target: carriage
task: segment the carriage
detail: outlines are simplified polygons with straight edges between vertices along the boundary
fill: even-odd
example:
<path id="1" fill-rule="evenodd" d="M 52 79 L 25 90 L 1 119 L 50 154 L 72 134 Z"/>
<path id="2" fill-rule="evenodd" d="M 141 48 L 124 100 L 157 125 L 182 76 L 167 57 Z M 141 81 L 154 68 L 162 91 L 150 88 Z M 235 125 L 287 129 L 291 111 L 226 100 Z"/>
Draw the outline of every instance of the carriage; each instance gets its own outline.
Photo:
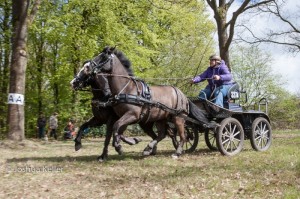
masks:
<path id="1" fill-rule="evenodd" d="M 100 99 L 104 97 L 100 91 L 106 90 L 103 82 L 108 81 L 112 96 L 107 102 L 103 103 L 99 102 L 97 108 L 93 107 L 93 111 L 94 117 L 80 127 L 79 131 L 75 140 L 75 150 L 81 149 L 81 137 L 85 128 L 93 125 L 106 124 L 108 130 L 102 155 L 98 157 L 98 161 L 106 159 L 108 152 L 108 147 L 111 137 L 113 137 L 113 145 L 118 153 L 122 155 L 122 150 L 120 142 L 122 140 L 130 144 L 138 143 L 135 139 L 131 140 L 127 139 L 122 135 L 127 125 L 138 123 L 143 130 L 153 139 L 143 151 L 143 155 L 148 155 L 155 154 L 157 143 L 163 139 L 168 134 L 171 138 L 176 151 L 172 157 L 178 157 L 184 152 L 191 152 L 195 150 L 199 141 L 199 134 L 204 134 L 206 144 L 210 149 L 214 150 L 218 149 L 222 154 L 231 156 L 237 154 L 242 150 L 245 139 L 249 139 L 253 148 L 258 151 L 265 151 L 270 147 L 272 140 L 272 133 L 270 124 L 270 120 L 267 114 L 267 99 L 262 99 L 259 103 L 259 110 L 244 110 L 240 104 L 240 95 L 246 92 L 241 92 L 238 84 L 234 84 L 227 94 L 224 107 L 220 107 L 208 100 L 198 99 L 192 98 L 188 99 L 179 89 L 173 86 L 149 86 L 143 81 L 134 77 L 129 61 L 122 52 L 106 46 L 100 54 L 93 59 L 87 62 L 71 82 L 73 89 L 77 90 L 88 85 L 92 87 L 93 95 L 93 99 Z M 153 124 L 157 125 L 158 135 L 153 130 Z M 261 111 L 261 106 L 265 106 L 265 112 Z M 200 114 L 193 114 L 197 112 Z"/>
<path id="2" fill-rule="evenodd" d="M 272 132 L 270 124 L 270 120 L 267 114 L 268 104 L 266 98 L 262 98 L 258 103 L 258 110 L 244 110 L 241 103 L 245 103 L 247 99 L 247 95 L 245 91 L 241 91 L 238 84 L 234 84 L 229 90 L 224 103 L 224 108 L 220 107 L 208 100 L 193 98 L 189 99 L 205 112 L 208 118 L 220 124 L 219 128 L 213 129 L 208 129 L 204 130 L 197 122 L 188 118 L 185 127 L 186 141 L 184 150 L 187 152 L 193 152 L 197 147 L 199 140 L 199 134 L 204 134 L 204 139 L 207 146 L 210 150 L 219 150 L 224 155 L 231 156 L 240 152 L 243 148 L 244 140 L 250 139 L 250 142 L 253 149 L 257 151 L 265 151 L 270 147 L 272 140 Z M 176 136 L 172 137 L 171 136 L 174 147 L 176 148 L 177 142 L 176 130 L 174 130 Z M 244 100 L 240 100 L 241 95 L 244 95 Z"/>

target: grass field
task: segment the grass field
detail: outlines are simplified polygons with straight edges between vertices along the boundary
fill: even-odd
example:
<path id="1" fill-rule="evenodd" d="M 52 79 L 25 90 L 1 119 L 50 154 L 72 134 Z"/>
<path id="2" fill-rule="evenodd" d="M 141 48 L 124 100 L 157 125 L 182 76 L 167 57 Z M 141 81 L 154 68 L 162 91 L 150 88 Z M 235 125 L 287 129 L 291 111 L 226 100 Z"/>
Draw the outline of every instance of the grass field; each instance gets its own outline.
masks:
<path id="1" fill-rule="evenodd" d="M 1 174 L 0 185 L 0 198 L 126 198 L 130 199 L 135 198 L 173 198 L 287 198 L 300 198 L 300 131 L 273 132 L 273 144 L 267 152 L 256 152 L 251 149 L 249 140 L 245 141 L 246 145 L 241 153 L 232 157 L 226 157 L 217 152 L 213 152 L 207 149 L 202 135 L 196 151 L 190 154 L 185 154 L 178 159 L 172 159 L 171 154 L 175 151 L 169 138 L 158 144 L 158 155 L 149 157 L 142 157 L 141 152 L 151 139 L 142 136 L 143 141 L 137 145 L 131 146 L 123 144 L 125 154 L 119 157 L 111 146 L 109 160 L 101 164 L 95 160 L 102 150 L 103 139 L 83 139 L 83 149 L 77 152 L 74 151 L 74 143 L 70 141 L 50 141 L 46 142 L 35 140 L 27 140 L 18 144 L 5 140 L 0 142 L 0 170 Z"/>

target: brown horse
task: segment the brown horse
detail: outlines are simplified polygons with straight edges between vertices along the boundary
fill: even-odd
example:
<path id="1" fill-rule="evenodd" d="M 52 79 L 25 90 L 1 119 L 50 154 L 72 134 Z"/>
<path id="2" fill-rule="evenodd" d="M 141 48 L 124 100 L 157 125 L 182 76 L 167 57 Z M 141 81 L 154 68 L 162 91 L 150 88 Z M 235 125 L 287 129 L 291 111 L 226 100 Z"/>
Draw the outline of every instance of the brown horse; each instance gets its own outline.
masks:
<path id="1" fill-rule="evenodd" d="M 88 66 L 90 62 L 89 60 L 83 64 L 83 68 L 79 71 L 75 77 L 70 83 L 74 90 L 82 90 L 90 85 L 93 96 L 92 103 L 92 107 L 93 117 L 86 122 L 80 126 L 79 130 L 75 139 L 75 151 L 79 150 L 82 146 L 81 141 L 85 129 L 92 127 L 99 127 L 106 123 L 107 129 L 104 144 L 103 152 L 98 158 L 99 161 L 103 161 L 107 159 L 108 153 L 108 146 L 110 142 L 112 135 L 112 130 L 113 124 L 117 121 L 118 117 L 111 106 L 105 106 L 105 103 L 110 95 L 110 91 L 108 87 L 107 78 L 100 74 L 91 74 L 91 71 Z M 120 139 L 126 143 L 131 145 L 136 144 L 141 141 L 139 138 L 130 138 L 123 136 L 123 132 L 126 128 L 125 126 L 118 136 L 118 139 Z M 153 123 L 146 124 L 140 124 L 140 126 L 152 139 L 156 139 L 157 136 L 153 130 Z M 116 145 L 115 150 L 120 154 L 122 154 L 122 145 Z M 154 155 L 156 151 L 155 150 L 150 154 Z M 104 85 L 100 88 L 99 85 Z M 103 106 L 99 106 L 100 103 Z M 123 63 L 126 64 L 127 62 Z"/>
<path id="2" fill-rule="evenodd" d="M 113 108 L 116 114 L 120 117 L 113 126 L 113 144 L 116 148 L 119 144 L 120 140 L 118 136 L 121 129 L 130 124 L 137 123 L 146 125 L 147 123 L 151 124 L 155 122 L 158 132 L 158 137 L 149 143 L 147 147 L 144 150 L 144 154 L 147 155 L 151 153 L 159 141 L 160 141 L 165 137 L 168 126 L 168 122 L 172 122 L 175 126 L 180 137 L 180 142 L 173 157 L 177 157 L 182 154 L 182 150 L 185 140 L 185 135 L 184 131 L 185 119 L 188 115 L 190 111 L 189 108 L 195 108 L 195 106 L 189 106 L 190 102 L 187 98 L 178 88 L 171 86 L 151 86 L 151 99 L 148 104 L 146 100 L 141 100 L 144 87 L 143 82 L 136 79 L 130 75 L 130 70 L 126 64 L 122 64 L 126 58 L 121 51 L 118 51 L 110 47 L 106 47 L 100 54 L 91 61 L 89 66 L 93 73 L 101 72 L 107 76 L 112 95 L 116 101 L 114 101 Z M 208 120 L 203 116 L 202 124 L 208 124 Z"/>

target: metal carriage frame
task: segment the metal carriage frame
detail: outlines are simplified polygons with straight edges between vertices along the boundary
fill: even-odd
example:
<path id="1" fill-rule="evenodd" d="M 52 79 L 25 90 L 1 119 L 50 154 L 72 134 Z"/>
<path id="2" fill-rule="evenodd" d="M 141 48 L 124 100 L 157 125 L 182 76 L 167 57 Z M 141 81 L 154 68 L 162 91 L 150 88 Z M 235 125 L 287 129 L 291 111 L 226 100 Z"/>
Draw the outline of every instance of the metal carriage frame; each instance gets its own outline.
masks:
<path id="1" fill-rule="evenodd" d="M 209 119 L 214 121 L 221 125 L 218 128 L 209 130 L 201 127 L 188 119 L 185 127 L 186 137 L 185 152 L 191 152 L 195 150 L 199 141 L 199 134 L 204 134 L 204 137 L 207 147 L 212 150 L 219 150 L 223 155 L 232 156 L 238 154 L 243 148 L 244 144 L 244 140 L 250 139 L 250 142 L 253 149 L 257 151 L 265 151 L 271 146 L 272 140 L 272 131 L 268 114 L 260 110 L 243 110 L 241 105 L 234 102 L 230 104 L 230 109 L 220 107 L 208 100 L 200 100 L 196 98 L 190 98 L 206 115 Z M 267 100 L 264 98 L 258 102 L 259 108 L 263 105 L 265 106 L 265 110 L 267 113 Z M 177 146 L 176 136 L 172 137 L 174 147 Z"/>

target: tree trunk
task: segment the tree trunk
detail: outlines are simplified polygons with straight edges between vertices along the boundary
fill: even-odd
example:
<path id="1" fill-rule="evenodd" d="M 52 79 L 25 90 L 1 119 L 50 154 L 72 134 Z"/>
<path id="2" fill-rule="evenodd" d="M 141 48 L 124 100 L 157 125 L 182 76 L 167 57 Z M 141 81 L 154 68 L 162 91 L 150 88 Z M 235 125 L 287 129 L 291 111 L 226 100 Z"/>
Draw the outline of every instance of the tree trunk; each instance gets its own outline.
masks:
<path id="1" fill-rule="evenodd" d="M 229 69 L 230 70 L 231 70 L 230 65 L 229 48 L 231 44 L 234 34 L 235 24 L 239 15 L 246 11 L 246 10 L 255 8 L 260 6 L 267 5 L 277 0 L 269 0 L 255 1 L 247 0 L 241 1 L 239 6 L 233 13 L 231 18 L 227 20 L 227 15 L 229 8 L 235 0 L 219 0 L 217 3 L 217 0 L 206 0 L 206 1 L 213 11 L 215 20 L 216 20 L 218 32 L 219 48 L 221 58 L 225 61 Z"/>
<path id="2" fill-rule="evenodd" d="M 37 71 L 37 76 L 36 78 L 37 82 L 37 86 L 38 92 L 37 90 L 38 96 L 38 111 L 39 113 L 43 112 L 43 92 L 42 88 L 43 84 L 43 71 L 45 62 L 44 49 L 45 42 L 43 33 L 41 32 L 42 33 L 38 36 L 40 37 L 38 43 L 39 43 L 38 48 L 36 53 Z"/>
<path id="3" fill-rule="evenodd" d="M 26 47 L 27 37 L 27 25 L 28 9 L 30 0 L 13 0 L 12 5 L 12 22 L 13 26 L 12 47 L 12 51 L 10 73 L 10 82 L 9 93 L 14 93 L 19 94 L 24 96 L 25 92 L 25 74 L 27 63 L 27 51 Z M 24 124 L 24 104 L 8 104 L 8 119 L 9 127 L 8 138 L 12 140 L 18 141 L 22 141 L 25 137 Z"/>
<path id="4" fill-rule="evenodd" d="M 218 34 L 219 46 L 220 55 L 221 57 L 225 62 L 229 69 L 230 70 L 231 70 L 230 65 L 229 50 L 229 46 L 227 45 L 229 36 L 228 35 L 226 25 L 227 12 L 226 8 L 222 7 L 224 8 L 219 8 L 214 17 L 217 23 Z"/>

